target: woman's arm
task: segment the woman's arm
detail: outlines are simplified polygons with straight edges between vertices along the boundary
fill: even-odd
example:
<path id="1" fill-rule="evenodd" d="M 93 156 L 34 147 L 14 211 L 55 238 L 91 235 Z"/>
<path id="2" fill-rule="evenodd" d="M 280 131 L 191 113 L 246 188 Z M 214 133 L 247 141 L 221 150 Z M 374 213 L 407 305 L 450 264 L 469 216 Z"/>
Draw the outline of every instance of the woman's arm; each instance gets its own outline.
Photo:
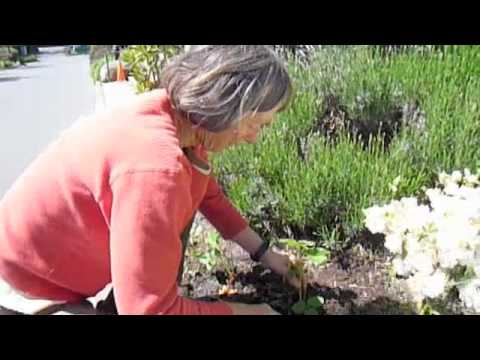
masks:
<path id="1" fill-rule="evenodd" d="M 295 287 L 300 287 L 300 282 L 297 278 L 290 276 L 289 271 L 290 259 L 286 256 L 278 253 L 270 249 L 269 248 L 259 260 L 265 267 L 269 268 L 279 275 L 285 276 L 290 284 Z M 257 233 L 249 227 L 235 236 L 232 240 L 238 244 L 250 254 L 254 254 L 259 248 L 263 241 Z"/>
<path id="2" fill-rule="evenodd" d="M 253 256 L 263 243 L 262 238 L 252 229 L 238 211 L 231 203 L 220 188 L 215 179 L 211 177 L 208 185 L 207 192 L 200 206 L 200 210 L 209 221 L 220 233 L 224 238 L 232 241 L 238 244 L 248 253 Z M 269 249 L 265 253 L 260 259 L 261 263 L 275 272 L 279 274 L 287 277 L 291 285 L 298 287 L 301 285 L 298 279 L 289 277 L 289 266 L 290 262 L 288 257 Z"/>
<path id="3" fill-rule="evenodd" d="M 216 181 L 213 177 L 210 177 L 207 187 L 206 193 L 200 204 L 199 210 L 216 229 L 217 229 L 224 239 L 231 240 L 242 231 L 248 228 L 248 223 L 244 217 L 239 212 L 225 195 Z"/>
<path id="4" fill-rule="evenodd" d="M 234 242 L 239 245 L 248 253 L 252 255 L 259 249 L 263 242 L 263 239 L 249 226 L 243 230 L 231 239 Z"/>
<path id="5" fill-rule="evenodd" d="M 212 314 L 217 315 L 233 313 L 233 309 L 225 303 L 196 301 L 178 296 L 177 279 L 181 255 L 181 242 L 179 238 L 183 220 L 187 217 L 186 211 L 191 210 L 188 175 L 171 171 L 147 171 L 123 174 L 115 179 L 111 185 L 112 197 L 110 232 L 111 262 L 112 281 L 119 314 L 187 314 L 191 315 Z"/>
<path id="6" fill-rule="evenodd" d="M 113 197 L 111 216 L 111 233 L 110 237 L 112 280 L 116 303 L 119 314 L 184 315 L 274 315 L 278 314 L 269 306 L 265 304 L 252 305 L 239 303 L 195 301 L 178 295 L 177 278 L 181 253 L 181 243 L 180 238 L 182 211 L 188 210 L 189 192 L 181 188 L 182 179 L 169 172 L 139 172 L 125 174 L 116 179 L 112 186 Z"/>

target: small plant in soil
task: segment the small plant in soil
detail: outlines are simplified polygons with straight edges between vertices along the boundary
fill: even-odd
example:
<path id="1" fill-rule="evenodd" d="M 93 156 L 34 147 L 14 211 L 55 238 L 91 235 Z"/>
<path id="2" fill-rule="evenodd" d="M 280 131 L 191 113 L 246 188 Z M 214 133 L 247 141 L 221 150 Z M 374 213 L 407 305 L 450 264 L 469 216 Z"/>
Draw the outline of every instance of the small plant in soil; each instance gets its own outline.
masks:
<path id="1" fill-rule="evenodd" d="M 278 242 L 285 246 L 286 250 L 291 252 L 290 257 L 291 261 L 289 271 L 289 276 L 297 278 L 300 282 L 299 295 L 299 301 L 294 306 L 297 310 L 291 309 L 296 313 L 301 310 L 303 312 L 309 310 L 310 314 L 319 309 L 306 306 L 309 301 L 311 305 L 316 303 L 315 300 L 308 299 L 305 303 L 305 297 L 307 292 L 309 267 L 313 265 L 320 266 L 325 264 L 328 260 L 330 254 L 328 250 L 316 247 L 314 242 L 304 240 L 282 239 Z"/>
<path id="2" fill-rule="evenodd" d="M 306 240 L 284 239 L 280 239 L 278 242 L 285 247 L 287 251 L 291 251 L 295 257 L 300 259 L 304 259 L 308 265 L 320 266 L 326 264 L 330 256 L 330 252 L 326 249 L 316 246 L 315 242 Z"/>
<path id="3" fill-rule="evenodd" d="M 304 300 L 300 300 L 293 305 L 291 309 L 295 315 L 319 315 L 323 312 L 323 308 L 325 301 L 323 297 L 319 296 L 314 296 Z"/>
<path id="4" fill-rule="evenodd" d="M 301 302 L 304 298 L 307 290 L 308 282 L 308 276 L 307 274 L 308 270 L 306 267 L 305 262 L 301 259 L 295 258 L 294 256 L 290 256 L 291 262 L 289 266 L 288 276 L 299 279 L 300 283 L 299 291 L 299 298 Z M 284 278 L 283 280 L 285 284 L 288 279 Z"/>
<path id="5" fill-rule="evenodd" d="M 440 315 L 440 313 L 433 308 L 430 304 L 426 303 L 419 305 L 419 311 L 418 311 L 420 315 Z"/>
<path id="6" fill-rule="evenodd" d="M 215 268 L 220 268 L 224 270 L 226 276 L 225 281 L 226 282 L 219 291 L 219 295 L 233 295 L 238 292 L 234 289 L 234 284 L 236 276 L 236 269 L 232 258 L 225 255 L 222 250 L 220 242 L 220 235 L 216 232 L 209 232 L 207 237 L 205 239 L 205 247 L 200 250 L 193 251 L 192 256 L 201 264 L 202 264 L 207 272 L 211 272 Z"/>
<path id="7" fill-rule="evenodd" d="M 234 289 L 234 285 L 236 278 L 236 268 L 234 262 L 232 258 L 228 256 L 225 256 L 222 252 L 220 259 L 220 266 L 224 269 L 226 276 L 226 284 L 222 286 L 219 292 L 219 295 L 235 295 L 238 291 Z"/>
<path id="8" fill-rule="evenodd" d="M 206 239 L 207 248 L 205 252 L 201 252 L 197 251 L 193 252 L 193 256 L 197 259 L 200 264 L 204 265 L 207 271 L 209 272 L 216 266 L 221 255 L 220 242 L 220 237 L 217 233 L 211 232 Z"/>

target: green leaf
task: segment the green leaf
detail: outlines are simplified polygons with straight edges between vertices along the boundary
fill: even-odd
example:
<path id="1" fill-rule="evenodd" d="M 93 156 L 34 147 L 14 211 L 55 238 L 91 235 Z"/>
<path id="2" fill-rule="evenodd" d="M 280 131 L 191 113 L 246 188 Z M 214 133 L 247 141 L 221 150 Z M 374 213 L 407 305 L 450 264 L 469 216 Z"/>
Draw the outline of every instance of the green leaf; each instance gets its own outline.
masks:
<path id="1" fill-rule="evenodd" d="M 292 306 L 291 310 L 295 313 L 293 314 L 300 315 L 304 313 L 306 309 L 306 305 L 305 301 L 301 300 L 303 301 L 299 301 Z"/>
<path id="2" fill-rule="evenodd" d="M 475 272 L 473 268 L 468 266 L 462 265 L 457 265 L 451 270 L 450 275 L 452 279 L 456 282 L 460 282 L 467 281 L 475 277 Z"/>
<path id="3" fill-rule="evenodd" d="M 433 308 L 430 304 L 424 304 L 421 309 L 420 312 L 421 315 L 429 316 L 436 315 L 440 315 L 440 313 Z"/>
<path id="4" fill-rule="evenodd" d="M 476 275 L 475 271 L 473 267 L 466 267 L 464 274 L 463 273 L 462 281 L 465 281 L 470 280 L 476 277 Z"/>
<path id="5" fill-rule="evenodd" d="M 298 243 L 295 239 L 279 239 L 278 242 L 286 246 L 286 247 L 297 248 L 298 248 L 299 244 Z"/>
<path id="6" fill-rule="evenodd" d="M 330 255 L 330 251 L 321 248 L 317 248 L 310 251 L 307 256 L 308 260 L 315 265 L 319 266 L 320 265 L 327 263 Z"/>
<path id="7" fill-rule="evenodd" d="M 317 308 L 322 308 L 322 307 L 324 304 L 324 298 L 319 296 L 314 296 L 316 297 L 312 297 L 307 300 L 307 304 L 306 304 L 308 308 L 319 309 Z"/>
<path id="8" fill-rule="evenodd" d="M 313 309 L 307 309 L 304 313 L 304 315 L 319 315 L 319 312 L 317 310 Z"/>
<path id="9" fill-rule="evenodd" d="M 310 248 L 315 247 L 315 242 L 308 240 L 299 240 L 298 243 L 306 247 Z"/>
<path id="10" fill-rule="evenodd" d="M 216 248 L 219 244 L 219 238 L 217 234 L 215 233 L 213 233 L 208 236 L 206 241 L 209 246 Z"/>

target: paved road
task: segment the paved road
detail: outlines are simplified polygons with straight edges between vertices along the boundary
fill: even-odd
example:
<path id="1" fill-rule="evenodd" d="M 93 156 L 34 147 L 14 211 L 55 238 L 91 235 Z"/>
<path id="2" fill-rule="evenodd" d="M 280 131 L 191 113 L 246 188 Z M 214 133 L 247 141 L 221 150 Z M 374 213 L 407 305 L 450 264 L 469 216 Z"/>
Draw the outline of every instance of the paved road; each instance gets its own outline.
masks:
<path id="1" fill-rule="evenodd" d="M 0 198 L 33 159 L 63 130 L 72 124 L 79 116 L 90 113 L 94 110 L 95 96 L 94 88 L 89 77 L 89 60 L 87 55 L 75 56 L 70 57 L 65 55 L 57 48 L 47 48 L 40 53 L 39 62 L 29 64 L 25 67 L 6 70 L 0 70 Z"/>

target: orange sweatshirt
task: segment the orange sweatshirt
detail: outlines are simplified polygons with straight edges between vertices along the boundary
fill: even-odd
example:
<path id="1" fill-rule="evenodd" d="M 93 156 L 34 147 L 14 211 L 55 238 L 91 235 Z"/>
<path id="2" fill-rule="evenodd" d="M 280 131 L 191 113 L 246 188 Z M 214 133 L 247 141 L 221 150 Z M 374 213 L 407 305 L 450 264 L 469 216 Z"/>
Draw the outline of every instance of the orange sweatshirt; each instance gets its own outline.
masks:
<path id="1" fill-rule="evenodd" d="M 113 283 L 119 314 L 232 314 L 225 304 L 197 301 L 179 296 L 176 281 L 181 255 L 180 235 L 196 210 L 200 210 L 225 238 L 230 239 L 248 226 L 245 220 L 226 198 L 213 178 L 204 175 L 193 168 L 180 147 L 168 94 L 163 90 L 157 90 L 137 97 L 131 103 L 84 119 L 65 132 L 28 167 L 0 202 L 0 276 L 18 290 L 31 297 L 65 301 L 74 301 L 94 295 L 109 283 Z M 206 153 L 200 146 L 195 149 L 196 155 L 206 160 Z"/>

